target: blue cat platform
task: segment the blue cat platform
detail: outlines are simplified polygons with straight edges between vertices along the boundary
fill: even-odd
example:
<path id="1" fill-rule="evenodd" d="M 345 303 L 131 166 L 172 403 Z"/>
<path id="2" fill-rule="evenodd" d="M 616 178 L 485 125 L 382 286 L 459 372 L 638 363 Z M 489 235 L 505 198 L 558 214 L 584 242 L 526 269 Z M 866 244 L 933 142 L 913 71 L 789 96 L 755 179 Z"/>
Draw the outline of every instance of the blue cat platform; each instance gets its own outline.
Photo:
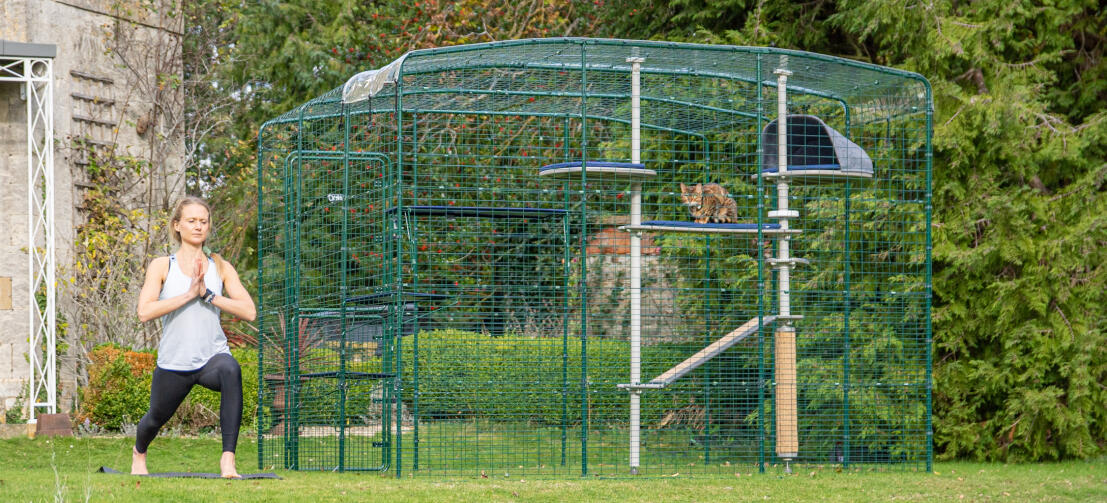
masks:
<path id="1" fill-rule="evenodd" d="M 481 207 L 459 206 L 425 206 L 413 205 L 400 208 L 408 214 L 424 216 L 459 217 L 492 218 L 509 218 L 516 217 L 539 218 L 553 218 L 566 215 L 569 211 L 561 209 L 518 207 Z M 388 211 L 395 211 L 395 208 Z"/>
<path id="2" fill-rule="evenodd" d="M 696 233 L 741 234 L 756 234 L 760 233 L 764 235 L 790 235 L 799 234 L 803 231 L 796 229 L 782 229 L 780 225 L 767 223 L 762 225 L 746 223 L 699 223 L 684 221 L 657 221 L 645 221 L 638 225 L 629 225 L 619 226 L 620 230 L 636 232 L 673 232 Z"/>
<path id="3" fill-rule="evenodd" d="M 555 178 L 572 178 L 584 171 L 589 177 L 614 178 L 647 178 L 656 176 L 656 171 L 646 168 L 642 163 L 636 163 L 601 161 L 575 161 L 553 164 L 544 166 L 539 169 L 539 176 Z"/>
<path id="4" fill-rule="evenodd" d="M 840 165 L 836 164 L 817 164 L 815 165 L 804 165 L 788 166 L 783 175 L 779 173 L 776 168 L 770 168 L 762 170 L 761 175 L 765 178 L 798 177 L 824 177 L 847 178 L 860 178 L 867 179 L 873 176 L 871 172 L 855 171 L 842 170 Z M 752 177 L 756 178 L 757 174 Z"/>

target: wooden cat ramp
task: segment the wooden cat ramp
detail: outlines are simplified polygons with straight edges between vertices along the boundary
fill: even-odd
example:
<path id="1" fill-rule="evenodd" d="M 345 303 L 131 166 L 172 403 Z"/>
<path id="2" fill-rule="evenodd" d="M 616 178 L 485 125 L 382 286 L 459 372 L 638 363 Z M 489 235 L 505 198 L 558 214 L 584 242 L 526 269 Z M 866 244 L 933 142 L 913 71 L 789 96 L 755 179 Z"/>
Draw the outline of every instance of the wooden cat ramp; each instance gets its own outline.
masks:
<path id="1" fill-rule="evenodd" d="M 768 326 L 779 318 L 778 316 L 765 316 L 752 319 L 714 342 L 657 377 L 648 382 L 640 383 L 618 384 L 619 388 L 631 390 L 656 389 L 661 389 L 666 387 L 749 336 L 757 332 L 761 326 Z"/>

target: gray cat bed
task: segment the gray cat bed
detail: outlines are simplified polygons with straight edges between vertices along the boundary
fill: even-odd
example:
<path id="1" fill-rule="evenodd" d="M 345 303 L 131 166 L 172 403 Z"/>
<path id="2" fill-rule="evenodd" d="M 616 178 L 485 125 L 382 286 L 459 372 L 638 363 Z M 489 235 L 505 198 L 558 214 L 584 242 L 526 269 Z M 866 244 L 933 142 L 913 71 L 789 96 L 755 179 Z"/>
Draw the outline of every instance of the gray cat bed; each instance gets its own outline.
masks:
<path id="1" fill-rule="evenodd" d="M 873 162 L 865 150 L 815 116 L 796 114 L 787 116 L 787 176 L 818 176 L 871 178 L 873 174 Z M 764 127 L 761 136 L 762 151 L 761 164 L 763 176 L 780 176 L 778 172 L 778 120 L 774 120 Z"/>

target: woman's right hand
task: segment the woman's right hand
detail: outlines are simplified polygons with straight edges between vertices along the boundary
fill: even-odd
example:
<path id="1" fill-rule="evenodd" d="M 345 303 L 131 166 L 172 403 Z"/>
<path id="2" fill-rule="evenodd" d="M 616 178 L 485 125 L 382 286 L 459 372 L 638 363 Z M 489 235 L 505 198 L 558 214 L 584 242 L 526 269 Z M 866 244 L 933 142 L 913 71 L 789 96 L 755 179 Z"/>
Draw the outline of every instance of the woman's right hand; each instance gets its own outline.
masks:
<path id="1" fill-rule="evenodd" d="M 204 262 L 199 256 L 196 259 L 194 270 L 194 274 L 188 293 L 194 298 L 203 296 L 206 291 L 206 286 L 204 280 Z"/>

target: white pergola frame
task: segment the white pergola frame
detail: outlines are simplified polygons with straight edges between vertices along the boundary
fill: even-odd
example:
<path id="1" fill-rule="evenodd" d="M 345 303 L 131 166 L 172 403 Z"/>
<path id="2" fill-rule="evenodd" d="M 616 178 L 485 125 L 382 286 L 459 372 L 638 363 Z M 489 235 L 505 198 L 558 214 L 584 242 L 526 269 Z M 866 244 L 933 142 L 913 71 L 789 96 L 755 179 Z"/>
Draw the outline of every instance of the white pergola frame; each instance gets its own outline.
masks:
<path id="1" fill-rule="evenodd" d="M 0 40 L 0 81 L 22 83 L 21 94 L 27 104 L 27 136 L 28 266 L 29 356 L 30 372 L 28 382 L 28 423 L 35 423 L 38 411 L 52 414 L 57 412 L 56 337 L 56 300 L 54 208 L 54 172 L 53 61 L 56 49 L 54 45 L 14 43 Z M 44 305 L 40 308 L 38 294 L 44 295 Z"/>

